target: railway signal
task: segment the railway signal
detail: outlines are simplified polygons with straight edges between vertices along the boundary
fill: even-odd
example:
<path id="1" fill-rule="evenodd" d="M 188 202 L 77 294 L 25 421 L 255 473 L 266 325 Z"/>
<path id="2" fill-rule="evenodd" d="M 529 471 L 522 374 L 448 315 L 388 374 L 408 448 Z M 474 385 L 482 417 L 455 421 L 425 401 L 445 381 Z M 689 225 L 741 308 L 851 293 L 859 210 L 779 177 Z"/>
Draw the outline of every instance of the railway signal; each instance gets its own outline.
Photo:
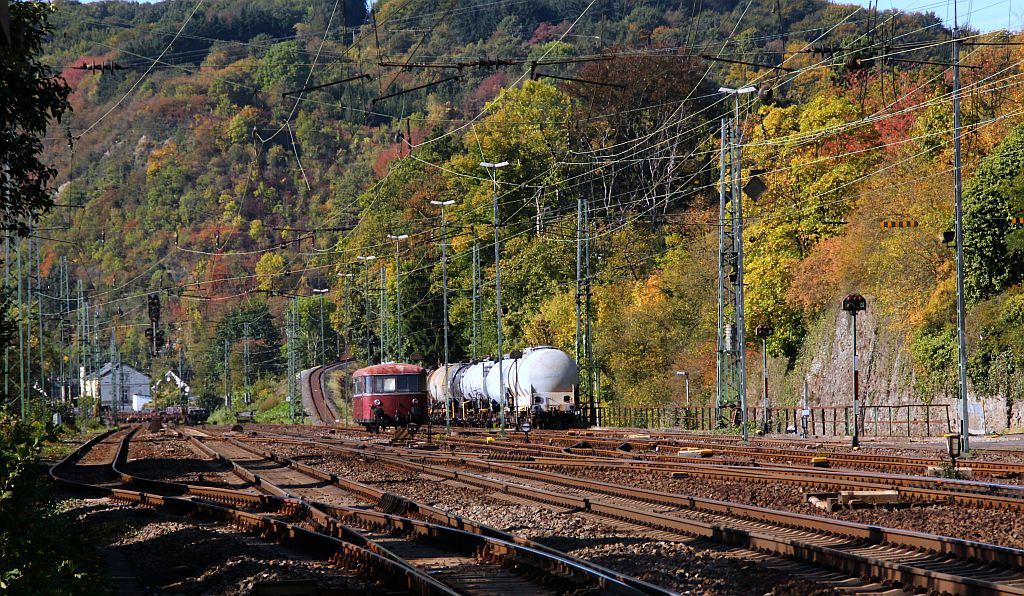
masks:
<path id="1" fill-rule="evenodd" d="M 961 442 L 959 434 L 952 433 L 948 434 L 945 434 L 947 454 L 950 458 L 952 467 L 956 469 L 956 460 L 961 454 Z"/>
<path id="2" fill-rule="evenodd" d="M 880 229 L 905 228 L 910 228 L 919 227 L 919 221 L 915 220 L 884 220 L 880 222 Z"/>
<path id="3" fill-rule="evenodd" d="M 859 438 L 858 413 L 859 405 L 858 401 L 859 385 L 859 365 L 857 353 L 857 344 L 856 323 L 857 313 L 867 310 L 866 300 L 861 294 L 849 294 L 844 299 L 842 305 L 842 310 L 849 312 L 852 318 L 853 352 L 853 420 L 852 447 L 859 447 Z"/>
<path id="4" fill-rule="evenodd" d="M 166 342 L 165 333 L 162 329 L 158 329 L 160 320 L 161 310 L 160 298 L 158 293 L 152 293 L 148 295 L 148 315 L 151 323 L 150 327 L 146 329 L 145 335 L 150 344 L 150 355 L 156 357 L 164 346 Z"/>
<path id="5" fill-rule="evenodd" d="M 524 439 L 526 443 L 529 443 L 529 434 L 532 429 L 531 423 L 528 418 L 523 418 L 520 422 L 518 426 L 518 430 L 524 434 Z"/>

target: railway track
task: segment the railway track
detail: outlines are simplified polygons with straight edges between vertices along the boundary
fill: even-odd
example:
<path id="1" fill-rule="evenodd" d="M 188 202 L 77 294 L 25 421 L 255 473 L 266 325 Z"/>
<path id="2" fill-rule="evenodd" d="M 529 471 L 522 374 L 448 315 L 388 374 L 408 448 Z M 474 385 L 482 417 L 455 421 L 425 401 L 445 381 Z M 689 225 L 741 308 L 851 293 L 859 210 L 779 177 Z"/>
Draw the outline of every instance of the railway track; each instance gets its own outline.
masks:
<path id="1" fill-rule="evenodd" d="M 333 402 L 324 392 L 323 376 L 328 373 L 338 368 L 347 366 L 353 361 L 348 360 L 312 369 L 308 377 L 311 399 L 314 410 L 314 424 L 326 426 L 335 426 L 342 417 Z"/>
<path id="2" fill-rule="evenodd" d="M 496 537 L 368 509 L 319 502 L 310 497 L 330 497 L 321 480 L 300 470 L 268 461 L 230 439 L 197 442 L 199 448 L 266 493 L 262 495 L 233 489 L 202 487 L 143 478 L 123 472 L 134 429 L 103 434 L 51 468 L 51 477 L 63 483 L 107 496 L 112 499 L 227 522 L 316 552 L 336 564 L 370 572 L 371 576 L 388 581 L 416 594 L 490 594 L 517 593 L 556 594 L 583 591 L 625 594 L 667 594 L 665 590 L 585 564 L 556 552 L 541 551 Z M 395 509 L 397 501 L 393 495 L 387 506 Z M 416 506 L 406 502 L 401 509 Z"/>
<path id="3" fill-rule="evenodd" d="M 797 462 L 809 464 L 814 457 L 825 456 L 832 464 L 846 467 L 918 474 L 925 473 L 928 468 L 948 464 L 948 460 L 943 459 L 877 454 L 873 453 L 792 449 L 793 441 L 762 439 L 758 441 L 775 445 L 741 445 L 738 438 L 716 435 L 710 436 L 679 434 L 644 433 L 647 437 L 639 437 L 618 431 L 587 430 L 583 431 L 535 431 L 536 440 L 567 447 L 584 442 L 599 450 L 612 451 L 624 443 L 628 443 L 632 452 L 645 454 L 653 459 L 668 461 L 679 460 L 670 453 L 681 448 L 710 448 L 721 454 L 773 462 Z M 1024 464 L 1016 463 L 983 461 L 975 459 L 960 459 L 960 465 L 971 469 L 975 476 L 1003 479 L 1010 478 L 1024 478 Z M 845 448 L 846 444 L 824 443 L 830 449 Z"/>
<path id="4" fill-rule="evenodd" d="M 229 438 L 208 436 L 193 438 L 212 456 L 227 464 L 262 490 L 285 497 L 297 497 L 316 505 L 321 513 L 341 521 L 369 540 L 442 581 L 460 593 L 558 593 L 559 576 L 574 578 L 563 587 L 575 590 L 588 583 L 598 586 L 601 591 L 631 594 L 663 594 L 668 592 L 657 587 L 572 557 L 534 542 L 493 529 L 355 482 L 346 481 L 291 460 L 280 458 Z M 411 525 L 419 538 L 436 537 L 438 533 L 452 535 L 454 543 L 472 542 L 477 554 L 463 552 L 462 548 L 446 547 L 438 541 L 425 544 L 396 538 L 392 533 L 399 530 L 407 534 Z M 514 573 L 502 567 L 515 554 Z M 367 503 L 375 505 L 385 513 L 367 512 L 364 508 Z M 398 518 L 398 514 L 414 516 Z"/>
<path id="5" fill-rule="evenodd" d="M 583 513 L 618 520 L 660 532 L 697 537 L 838 570 L 856 576 L 870 577 L 912 588 L 956 594 L 1024 594 L 1024 551 L 981 543 L 710 500 L 674 495 L 578 478 L 511 464 L 411 450 L 357 447 L 338 441 L 321 440 L 315 443 L 347 457 L 360 457 L 389 467 L 429 475 Z M 265 446 L 274 439 L 261 438 Z M 311 446 L 307 439 L 298 440 Z"/>
<path id="6" fill-rule="evenodd" d="M 587 441 L 575 443 L 568 447 L 510 441 L 488 442 L 484 440 L 448 437 L 443 442 L 494 460 L 521 461 L 523 466 L 540 468 L 563 467 L 578 467 L 628 470 L 654 474 L 702 477 L 719 480 L 767 483 L 782 483 L 820 490 L 898 490 L 903 498 L 920 502 L 958 503 L 965 506 L 996 509 L 1024 510 L 1024 486 L 880 472 L 855 471 L 847 469 L 826 469 L 805 465 L 736 465 L 729 461 L 716 461 L 693 457 L 652 458 L 654 452 L 596 448 Z"/>

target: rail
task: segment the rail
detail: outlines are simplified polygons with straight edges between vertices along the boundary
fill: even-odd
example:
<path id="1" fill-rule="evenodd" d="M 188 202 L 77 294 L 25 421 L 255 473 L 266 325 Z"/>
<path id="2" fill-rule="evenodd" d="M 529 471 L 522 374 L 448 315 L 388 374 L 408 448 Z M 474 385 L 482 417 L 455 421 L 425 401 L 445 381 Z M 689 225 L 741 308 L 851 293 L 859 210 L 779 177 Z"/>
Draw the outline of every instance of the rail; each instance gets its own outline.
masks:
<path id="1" fill-rule="evenodd" d="M 973 569 L 964 573 L 952 557 L 982 561 L 1016 570 L 1024 565 L 1024 551 L 952 538 L 841 521 L 691 497 L 685 497 L 620 486 L 480 460 L 461 460 L 461 465 L 551 484 L 557 490 L 547 490 L 438 466 L 424 452 L 406 451 L 392 454 L 340 446 L 319 444 L 344 453 L 398 468 L 423 472 L 490 490 L 496 490 L 521 497 L 643 524 L 654 528 L 674 530 L 746 548 L 766 549 L 774 553 L 853 573 L 863 573 L 921 588 L 960 594 L 995 594 L 1024 593 L 1019 576 L 1008 582 L 975 579 L 972 574 L 992 572 L 994 568 Z M 783 534 L 741 526 L 680 518 L 665 514 L 638 510 L 636 505 L 572 495 L 561 487 L 586 490 L 615 497 L 651 502 L 759 523 L 769 523 L 779 528 L 800 528 L 818 535 L 845 537 L 854 542 L 822 544 L 812 540 L 786 538 Z M 920 560 L 908 554 L 892 556 L 897 545 L 908 553 L 923 550 L 935 553 L 939 560 Z M 449 458 L 447 466 L 458 465 L 457 458 Z M 864 553 L 878 552 L 881 558 Z M 897 561 L 905 555 L 906 564 Z M 948 574 L 938 568 L 951 569 Z"/>
<path id="2" fill-rule="evenodd" d="M 596 414 L 597 426 L 646 429 L 675 429 L 710 432 L 738 426 L 740 418 L 739 407 L 690 406 L 670 407 L 638 407 L 598 406 Z M 903 404 L 899 405 L 861 405 L 860 435 L 877 437 L 890 436 L 915 436 L 922 437 L 941 436 L 951 431 L 953 424 L 949 404 Z M 806 410 L 807 435 L 820 437 L 852 435 L 853 406 L 839 407 L 814 406 Z M 768 409 L 769 433 L 802 432 L 805 409 L 798 407 L 777 407 Z M 747 408 L 748 423 L 759 430 L 763 426 L 764 408 L 752 406 Z"/>

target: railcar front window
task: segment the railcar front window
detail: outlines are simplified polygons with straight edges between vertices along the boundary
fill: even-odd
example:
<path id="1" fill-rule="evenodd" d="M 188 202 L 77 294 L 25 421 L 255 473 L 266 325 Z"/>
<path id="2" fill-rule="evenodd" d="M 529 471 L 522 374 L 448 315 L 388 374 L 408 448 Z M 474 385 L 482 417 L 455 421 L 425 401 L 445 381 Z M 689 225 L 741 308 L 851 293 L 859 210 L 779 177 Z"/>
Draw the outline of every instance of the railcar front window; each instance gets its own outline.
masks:
<path id="1" fill-rule="evenodd" d="M 422 375 L 414 375 L 404 375 L 378 376 L 372 377 L 372 393 L 416 393 L 423 392 L 425 387 L 425 381 Z"/>
<path id="2" fill-rule="evenodd" d="M 398 376 L 398 391 L 411 393 L 416 392 L 423 392 L 425 389 L 425 377 L 421 375 L 414 375 L 402 375 Z"/>

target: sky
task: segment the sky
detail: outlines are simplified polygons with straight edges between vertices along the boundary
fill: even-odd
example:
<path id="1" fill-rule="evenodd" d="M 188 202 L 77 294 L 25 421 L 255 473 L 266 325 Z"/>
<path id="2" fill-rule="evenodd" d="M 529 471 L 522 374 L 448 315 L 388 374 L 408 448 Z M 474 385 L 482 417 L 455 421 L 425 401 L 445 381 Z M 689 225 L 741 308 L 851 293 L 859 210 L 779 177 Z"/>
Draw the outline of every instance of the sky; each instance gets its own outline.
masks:
<path id="1" fill-rule="evenodd" d="M 961 26 L 967 26 L 984 32 L 1009 28 L 1013 31 L 1018 31 L 1024 28 L 1024 0 L 960 0 L 956 2 L 958 21 Z M 878 10 L 896 9 L 911 12 L 933 12 L 949 26 L 953 21 L 953 0 L 877 0 Z M 854 4 L 869 6 L 869 0 L 851 0 Z M 840 3 L 849 3 L 840 0 Z"/>

